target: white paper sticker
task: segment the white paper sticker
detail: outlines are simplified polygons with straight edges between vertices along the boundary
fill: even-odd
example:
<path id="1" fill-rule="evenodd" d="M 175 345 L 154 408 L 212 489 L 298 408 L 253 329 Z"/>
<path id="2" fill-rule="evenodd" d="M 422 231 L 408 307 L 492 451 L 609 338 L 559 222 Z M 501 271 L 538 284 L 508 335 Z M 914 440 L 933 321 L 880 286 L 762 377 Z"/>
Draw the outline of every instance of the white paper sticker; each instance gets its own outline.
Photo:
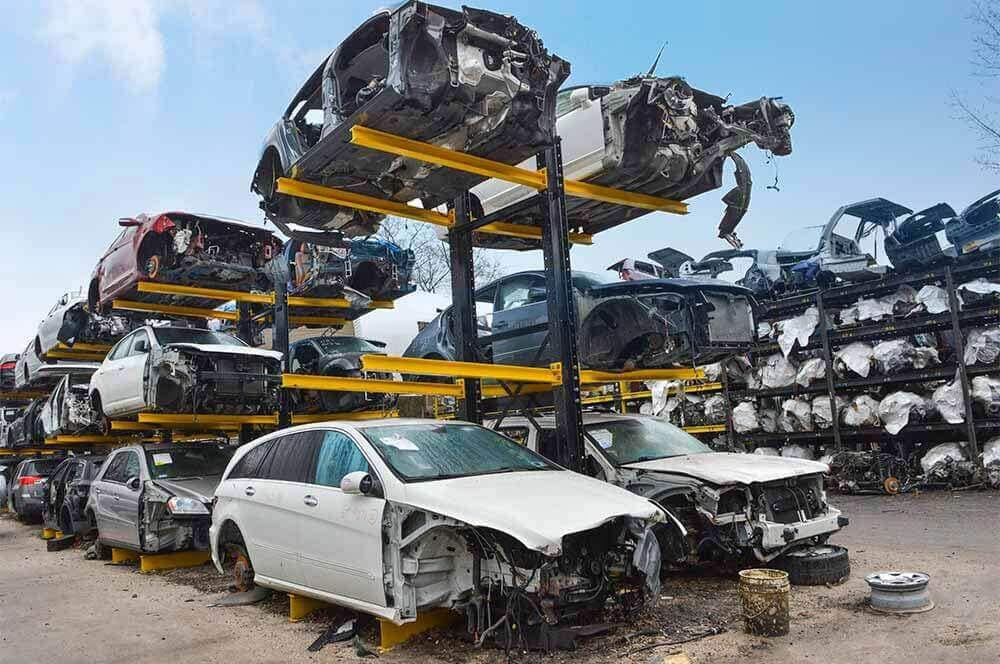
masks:
<path id="1" fill-rule="evenodd" d="M 170 453 L 155 453 L 152 455 L 154 466 L 159 466 L 168 465 L 172 464 L 172 458 Z"/>
<path id="2" fill-rule="evenodd" d="M 400 450 L 409 451 L 419 451 L 419 447 L 411 441 L 401 436 L 395 435 L 380 439 L 382 443 Z"/>
<path id="3" fill-rule="evenodd" d="M 609 449 L 613 444 L 613 434 L 608 430 L 588 430 L 588 433 L 595 439 L 602 449 Z"/>

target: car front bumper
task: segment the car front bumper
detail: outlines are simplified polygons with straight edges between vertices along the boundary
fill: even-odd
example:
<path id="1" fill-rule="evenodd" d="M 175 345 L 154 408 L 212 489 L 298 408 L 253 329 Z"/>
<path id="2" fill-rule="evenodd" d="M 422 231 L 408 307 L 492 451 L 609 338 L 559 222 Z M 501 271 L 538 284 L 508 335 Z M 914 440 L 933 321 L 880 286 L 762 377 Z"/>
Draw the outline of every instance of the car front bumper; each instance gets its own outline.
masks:
<path id="1" fill-rule="evenodd" d="M 761 533 L 760 548 L 767 551 L 785 548 L 789 545 L 815 537 L 830 534 L 839 530 L 846 522 L 840 511 L 832 507 L 828 507 L 825 514 L 814 519 L 793 523 L 779 523 L 764 521 L 756 522 L 755 529 Z"/>

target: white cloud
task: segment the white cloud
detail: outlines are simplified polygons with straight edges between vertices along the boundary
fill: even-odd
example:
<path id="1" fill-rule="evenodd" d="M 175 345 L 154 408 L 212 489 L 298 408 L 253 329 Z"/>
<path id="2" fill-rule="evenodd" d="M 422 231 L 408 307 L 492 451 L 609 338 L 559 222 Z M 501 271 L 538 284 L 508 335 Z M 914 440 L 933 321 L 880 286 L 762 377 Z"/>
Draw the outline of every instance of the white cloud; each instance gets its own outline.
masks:
<path id="1" fill-rule="evenodd" d="M 146 93 L 155 90 L 168 63 L 163 26 L 166 20 L 212 38 L 205 41 L 212 44 L 228 38 L 251 40 L 256 46 L 272 51 L 281 61 L 298 62 L 300 49 L 289 47 L 289 41 L 276 35 L 269 15 L 256 0 L 45 0 L 39 34 L 57 58 L 74 70 L 100 61 L 109 66 L 113 73 L 135 92 Z"/>
<path id="2" fill-rule="evenodd" d="M 51 47 L 57 57 L 73 68 L 93 59 L 102 60 L 135 91 L 142 92 L 154 90 L 165 67 L 165 51 L 163 37 L 159 25 L 163 6 L 155 0 L 49 0 L 45 5 L 41 36 Z"/>

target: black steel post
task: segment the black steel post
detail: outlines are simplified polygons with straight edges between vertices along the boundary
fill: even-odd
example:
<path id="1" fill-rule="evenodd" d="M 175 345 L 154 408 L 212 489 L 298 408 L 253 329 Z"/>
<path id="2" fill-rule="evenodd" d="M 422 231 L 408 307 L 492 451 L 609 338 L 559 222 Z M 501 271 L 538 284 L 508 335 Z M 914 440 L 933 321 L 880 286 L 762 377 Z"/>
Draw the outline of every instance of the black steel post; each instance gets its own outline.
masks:
<path id="1" fill-rule="evenodd" d="M 568 238 L 569 227 L 566 215 L 563 168 L 560 142 L 558 137 L 553 145 L 547 148 L 539 159 L 539 166 L 545 168 L 547 179 L 543 205 L 542 243 L 548 299 L 548 319 L 551 325 L 550 334 L 553 350 L 561 365 L 561 385 L 553 391 L 556 424 L 555 449 L 540 451 L 557 463 L 572 470 L 581 470 L 584 453 L 582 430 L 580 382 L 577 340 L 577 316 L 571 276 L 570 249 Z"/>
<path id="2" fill-rule="evenodd" d="M 237 309 L 238 316 L 237 327 L 237 336 L 250 345 L 254 345 L 253 334 L 252 305 L 247 302 L 237 302 Z"/>
<path id="3" fill-rule="evenodd" d="M 726 369 L 728 358 L 720 363 L 720 380 L 724 397 L 726 404 L 726 430 L 727 446 L 729 450 L 735 450 L 735 432 L 733 423 L 732 412 L 733 406 L 729 381 Z M 745 444 L 741 446 L 741 451 L 746 451 Z"/>
<path id="4" fill-rule="evenodd" d="M 841 438 L 839 416 L 834 381 L 833 361 L 828 330 L 828 323 L 822 293 L 817 291 L 816 298 L 819 320 L 819 327 L 826 366 L 826 377 L 827 395 L 830 403 L 834 445 L 838 452 L 841 448 Z"/>
<path id="5" fill-rule="evenodd" d="M 953 337 L 953 342 L 958 376 L 961 384 L 963 399 L 965 407 L 965 417 L 966 431 L 970 457 L 977 466 L 981 465 L 973 408 L 971 397 L 970 383 L 964 358 L 965 352 L 965 343 L 959 317 L 960 306 L 956 290 L 951 266 L 947 266 L 945 270 L 945 278 L 949 301 L 949 306 Z"/>
<path id="6" fill-rule="evenodd" d="M 289 349 L 289 317 L 287 297 L 287 279 L 274 279 L 273 285 L 274 289 L 273 326 L 272 349 L 282 354 L 281 368 L 282 374 L 288 371 L 287 361 Z M 287 392 L 283 389 L 279 389 L 278 427 L 286 427 L 291 425 L 291 417 Z"/>
<path id="7" fill-rule="evenodd" d="M 453 306 L 452 313 L 454 324 L 456 361 L 479 362 L 475 300 L 474 296 L 475 290 L 473 263 L 472 230 L 467 227 L 470 220 L 471 198 L 467 191 L 455 199 L 455 226 L 448 233 Z M 464 398 L 459 409 L 459 418 L 470 422 L 481 423 L 481 388 L 479 379 L 464 379 Z"/>

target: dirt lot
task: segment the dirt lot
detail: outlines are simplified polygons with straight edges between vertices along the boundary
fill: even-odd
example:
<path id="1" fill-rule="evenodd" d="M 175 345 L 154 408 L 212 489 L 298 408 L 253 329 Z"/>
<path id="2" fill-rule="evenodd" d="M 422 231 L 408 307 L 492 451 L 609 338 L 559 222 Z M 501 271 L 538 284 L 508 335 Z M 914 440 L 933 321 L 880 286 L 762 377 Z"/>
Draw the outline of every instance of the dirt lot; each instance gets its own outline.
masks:
<path id="1" fill-rule="evenodd" d="M 997 509 L 1000 495 L 994 492 L 948 494 L 940 492 L 900 497 L 839 497 L 837 501 L 853 522 L 836 540 L 852 550 L 852 579 L 836 588 L 793 588 L 792 630 L 788 638 L 754 638 L 741 633 L 734 579 L 692 574 L 671 580 L 664 588 L 661 604 L 636 623 L 584 642 L 581 651 L 546 657 L 535 653 L 514 657 L 522 661 L 589 662 L 647 662 L 654 656 L 682 650 L 695 662 L 975 662 L 1000 661 L 1000 578 L 992 571 L 1000 549 Z M 6 515 L 0 519 L 0 662 L 218 662 L 222 661 L 289 662 L 357 661 L 352 644 L 330 644 L 315 654 L 306 650 L 332 617 L 327 613 L 307 622 L 288 624 L 286 599 L 277 596 L 257 606 L 212 609 L 207 605 L 227 588 L 211 567 L 143 575 L 133 568 L 85 560 L 79 549 L 48 553 L 35 528 L 18 524 Z M 864 609 L 865 572 L 896 568 L 917 569 L 931 573 L 936 610 L 904 618 L 876 615 Z M 455 632 L 431 633 L 382 656 L 380 660 L 402 662 L 502 662 L 507 658 L 497 650 L 474 651 Z M 695 637 L 714 628 L 723 633 L 676 646 L 636 651 L 645 646 Z M 639 630 L 660 629 L 666 637 L 630 637 Z"/>

